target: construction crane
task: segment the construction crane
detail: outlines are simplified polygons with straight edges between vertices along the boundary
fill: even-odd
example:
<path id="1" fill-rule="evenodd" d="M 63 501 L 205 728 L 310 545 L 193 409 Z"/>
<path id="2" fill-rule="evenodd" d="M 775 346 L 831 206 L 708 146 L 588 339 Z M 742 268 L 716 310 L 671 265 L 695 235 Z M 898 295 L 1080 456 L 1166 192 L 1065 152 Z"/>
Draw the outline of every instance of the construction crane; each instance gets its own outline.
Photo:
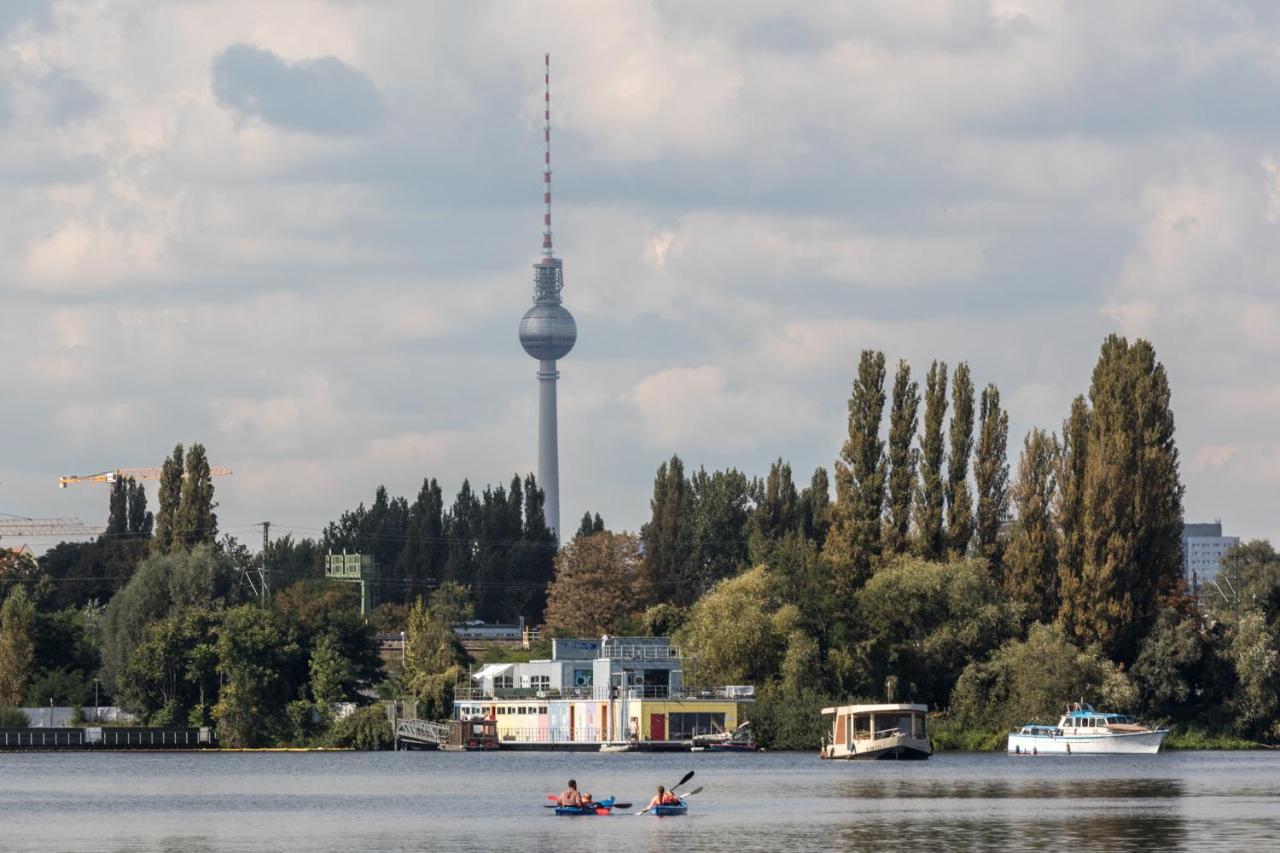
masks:
<path id="1" fill-rule="evenodd" d="M 64 488 L 72 484 L 91 483 L 105 483 L 110 484 L 122 479 L 131 478 L 135 480 L 159 480 L 163 469 L 159 467 L 143 467 L 139 468 L 122 468 L 93 474 L 83 475 L 61 476 L 58 481 L 59 487 Z M 233 472 L 226 466 L 210 466 L 209 472 L 211 476 L 229 476 Z"/>
<path id="2" fill-rule="evenodd" d="M 75 536 L 92 536 L 102 532 L 102 528 L 89 526 L 77 518 L 43 518 L 5 517 L 0 519 L 0 538 L 9 537 L 39 537 L 68 535 Z"/>

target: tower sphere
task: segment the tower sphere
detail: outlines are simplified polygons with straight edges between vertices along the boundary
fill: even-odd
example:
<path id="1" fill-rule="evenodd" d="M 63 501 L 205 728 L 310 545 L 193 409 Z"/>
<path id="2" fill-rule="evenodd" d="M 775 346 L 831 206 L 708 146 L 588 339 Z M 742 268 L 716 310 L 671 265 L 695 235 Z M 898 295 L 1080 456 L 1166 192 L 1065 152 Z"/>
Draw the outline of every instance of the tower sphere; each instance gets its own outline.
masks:
<path id="1" fill-rule="evenodd" d="M 577 335 L 576 323 L 570 312 L 561 305 L 552 303 L 537 303 L 528 309 L 522 318 L 519 329 L 520 342 L 528 355 L 539 360 L 557 360 L 566 356 L 573 348 Z"/>

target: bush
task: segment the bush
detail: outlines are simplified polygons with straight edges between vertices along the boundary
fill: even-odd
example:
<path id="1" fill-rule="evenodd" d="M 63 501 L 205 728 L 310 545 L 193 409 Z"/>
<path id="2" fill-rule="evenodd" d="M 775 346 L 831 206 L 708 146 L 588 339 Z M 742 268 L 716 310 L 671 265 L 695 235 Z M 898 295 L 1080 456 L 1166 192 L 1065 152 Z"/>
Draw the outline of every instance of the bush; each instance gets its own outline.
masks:
<path id="1" fill-rule="evenodd" d="M 756 701 L 747 707 L 753 738 L 760 747 L 771 750 L 819 750 L 823 737 L 829 732 L 830 718 L 821 715 L 821 709 L 833 703 L 829 697 L 812 690 L 805 690 L 798 693 L 784 690 L 779 685 L 768 685 L 758 691 Z"/>
<path id="2" fill-rule="evenodd" d="M 392 748 L 394 739 L 392 729 L 384 708 L 380 703 L 356 711 L 334 725 L 333 741 L 336 746 L 366 751 L 388 750 Z"/>
<path id="3" fill-rule="evenodd" d="M 28 727 L 29 723 L 27 716 L 19 709 L 14 707 L 0 706 L 0 728 L 24 728 Z"/>
<path id="4" fill-rule="evenodd" d="M 1004 749 L 1007 743 L 1006 739 L 1007 735 L 1003 732 L 963 727 L 954 720 L 943 716 L 935 716 L 928 720 L 928 731 L 933 748 L 940 751 L 989 752 Z"/>

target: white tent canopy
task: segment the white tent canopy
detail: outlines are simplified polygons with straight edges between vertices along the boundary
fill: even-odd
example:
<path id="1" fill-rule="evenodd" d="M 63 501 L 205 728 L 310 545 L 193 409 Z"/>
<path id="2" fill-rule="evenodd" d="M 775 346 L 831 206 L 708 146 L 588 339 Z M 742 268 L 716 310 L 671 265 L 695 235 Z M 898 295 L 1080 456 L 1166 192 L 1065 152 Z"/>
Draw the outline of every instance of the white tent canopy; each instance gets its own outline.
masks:
<path id="1" fill-rule="evenodd" d="M 512 669 L 514 664 L 487 664 L 471 675 L 472 680 L 482 680 L 491 679 Z"/>

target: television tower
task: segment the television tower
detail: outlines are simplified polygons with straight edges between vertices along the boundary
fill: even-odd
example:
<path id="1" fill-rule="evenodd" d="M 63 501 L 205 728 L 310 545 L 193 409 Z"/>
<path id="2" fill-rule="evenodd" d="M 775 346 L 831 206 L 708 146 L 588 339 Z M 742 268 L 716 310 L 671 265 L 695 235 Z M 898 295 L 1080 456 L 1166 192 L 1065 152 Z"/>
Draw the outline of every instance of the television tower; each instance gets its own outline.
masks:
<path id="1" fill-rule="evenodd" d="M 552 241 L 550 133 L 549 54 L 545 55 L 544 131 L 545 149 L 543 177 L 544 191 L 544 220 L 541 259 L 535 264 L 534 303 L 525 313 L 520 323 L 519 336 L 521 344 L 528 355 L 538 360 L 539 409 L 538 483 L 545 495 L 544 511 L 547 525 L 559 540 L 560 534 L 557 408 L 556 385 L 558 379 L 557 360 L 571 352 L 577 336 L 576 324 L 570 312 L 562 306 L 560 295 L 563 285 L 562 261 L 554 256 Z"/>

